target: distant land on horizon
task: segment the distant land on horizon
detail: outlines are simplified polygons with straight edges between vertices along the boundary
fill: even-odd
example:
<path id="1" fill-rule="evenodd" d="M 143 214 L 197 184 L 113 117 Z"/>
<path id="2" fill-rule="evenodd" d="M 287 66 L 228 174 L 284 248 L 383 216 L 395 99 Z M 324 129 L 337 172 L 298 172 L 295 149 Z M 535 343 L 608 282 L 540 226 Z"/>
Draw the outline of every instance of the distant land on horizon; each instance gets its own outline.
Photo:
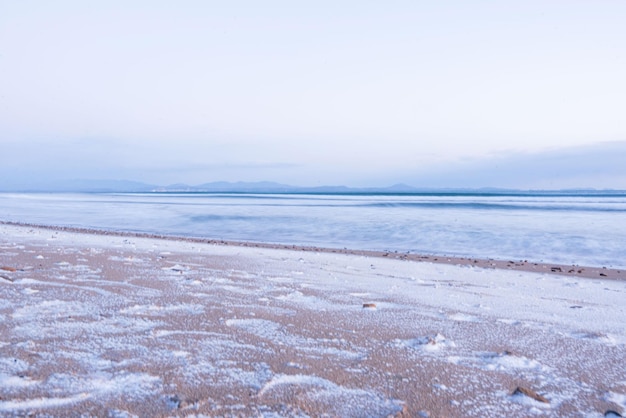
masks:
<path id="1" fill-rule="evenodd" d="M 452 193 L 509 194 L 516 193 L 575 194 L 625 194 L 626 190 L 583 188 L 553 189 L 519 189 L 486 187 L 474 188 L 416 187 L 401 183 L 396 184 L 386 187 L 352 187 L 339 185 L 335 186 L 296 186 L 267 181 L 251 182 L 230 182 L 222 181 L 210 182 L 197 185 L 191 185 L 180 183 L 163 186 L 128 180 L 95 180 L 78 179 L 46 184 L 24 186 L 0 187 L 0 192 L 45 193 L 191 193 L 250 193 L 273 194 L 359 194 L 363 193 L 394 194 L 413 194 L 428 193 L 439 194 Z"/>

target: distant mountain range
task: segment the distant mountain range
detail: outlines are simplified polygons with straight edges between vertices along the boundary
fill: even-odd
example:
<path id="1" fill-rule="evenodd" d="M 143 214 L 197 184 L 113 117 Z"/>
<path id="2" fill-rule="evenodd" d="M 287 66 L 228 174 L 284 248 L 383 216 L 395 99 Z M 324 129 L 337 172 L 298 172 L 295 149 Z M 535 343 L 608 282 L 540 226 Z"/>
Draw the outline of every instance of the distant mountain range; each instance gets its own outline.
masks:
<path id="1" fill-rule="evenodd" d="M 163 186 L 124 180 L 69 180 L 61 182 L 42 183 L 35 186 L 23 186 L 3 187 L 0 183 L 0 192 L 69 192 L 92 193 L 152 193 L 156 192 L 165 193 L 248 193 L 271 194 L 291 193 L 296 194 L 400 194 L 426 193 L 441 194 L 518 194 L 522 193 L 542 194 L 625 194 L 626 191 L 616 190 L 578 189 L 556 190 L 521 190 L 490 188 L 467 189 L 455 188 L 418 188 L 404 184 L 397 184 L 386 187 L 379 187 L 359 188 L 343 186 L 328 186 L 306 187 L 289 185 L 273 182 L 262 181 L 258 182 L 211 182 L 198 185 L 174 184 Z"/>
<path id="2" fill-rule="evenodd" d="M 380 188 L 353 188 L 345 186 L 329 186 L 307 187 L 289 185 L 273 182 L 261 181 L 263 182 L 214 182 L 193 186 L 182 184 L 176 184 L 163 187 L 158 187 L 153 191 L 166 192 L 219 192 L 242 193 L 371 193 L 375 192 L 380 193 L 409 193 L 418 191 L 413 187 L 402 184 L 397 184 L 392 186 Z"/>

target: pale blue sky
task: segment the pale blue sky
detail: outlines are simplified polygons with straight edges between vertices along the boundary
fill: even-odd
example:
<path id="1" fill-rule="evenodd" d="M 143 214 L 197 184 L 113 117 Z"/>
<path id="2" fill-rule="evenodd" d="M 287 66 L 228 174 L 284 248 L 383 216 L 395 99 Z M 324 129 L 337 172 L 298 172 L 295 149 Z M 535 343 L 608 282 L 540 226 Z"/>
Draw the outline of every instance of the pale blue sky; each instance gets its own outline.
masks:
<path id="1" fill-rule="evenodd" d="M 0 145 L 3 154 L 0 181 L 76 178 L 128 179 L 156 183 L 270 180 L 300 185 L 343 184 L 359 186 L 404 182 L 422 186 L 466 186 L 563 187 L 567 186 L 626 188 L 626 166 L 614 153 L 626 150 L 626 1 L 310 1 L 18 1 L 0 0 Z M 582 177 L 578 168 L 584 156 L 613 156 Z M 558 155 L 570 157 L 558 172 L 539 169 Z"/>

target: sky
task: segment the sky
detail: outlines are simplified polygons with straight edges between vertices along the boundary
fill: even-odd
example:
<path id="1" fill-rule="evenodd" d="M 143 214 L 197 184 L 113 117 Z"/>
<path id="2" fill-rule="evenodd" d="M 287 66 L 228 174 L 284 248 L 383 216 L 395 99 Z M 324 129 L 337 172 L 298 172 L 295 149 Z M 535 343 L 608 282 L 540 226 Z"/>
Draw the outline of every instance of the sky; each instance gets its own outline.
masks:
<path id="1" fill-rule="evenodd" d="M 125 179 L 163 185 L 176 183 L 199 184 L 212 181 L 272 181 L 305 186 L 331 185 L 376 186 L 405 183 L 421 187 L 496 187 L 541 188 L 585 187 L 626 189 L 626 1 L 508 1 L 262 1 L 68 1 L 0 0 L 0 186 L 72 179 Z"/>

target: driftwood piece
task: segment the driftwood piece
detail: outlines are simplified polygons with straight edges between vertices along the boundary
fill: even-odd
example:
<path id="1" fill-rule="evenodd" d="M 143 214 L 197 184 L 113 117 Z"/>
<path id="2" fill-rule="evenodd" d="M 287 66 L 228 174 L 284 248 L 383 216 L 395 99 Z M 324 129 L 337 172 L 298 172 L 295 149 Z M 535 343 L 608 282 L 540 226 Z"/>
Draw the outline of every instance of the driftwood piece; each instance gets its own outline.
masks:
<path id="1" fill-rule="evenodd" d="M 546 403 L 551 403 L 548 399 L 534 391 L 530 389 L 524 387 L 518 386 L 513 393 L 513 395 L 517 395 L 521 394 L 525 396 L 529 397 L 539 402 Z"/>

